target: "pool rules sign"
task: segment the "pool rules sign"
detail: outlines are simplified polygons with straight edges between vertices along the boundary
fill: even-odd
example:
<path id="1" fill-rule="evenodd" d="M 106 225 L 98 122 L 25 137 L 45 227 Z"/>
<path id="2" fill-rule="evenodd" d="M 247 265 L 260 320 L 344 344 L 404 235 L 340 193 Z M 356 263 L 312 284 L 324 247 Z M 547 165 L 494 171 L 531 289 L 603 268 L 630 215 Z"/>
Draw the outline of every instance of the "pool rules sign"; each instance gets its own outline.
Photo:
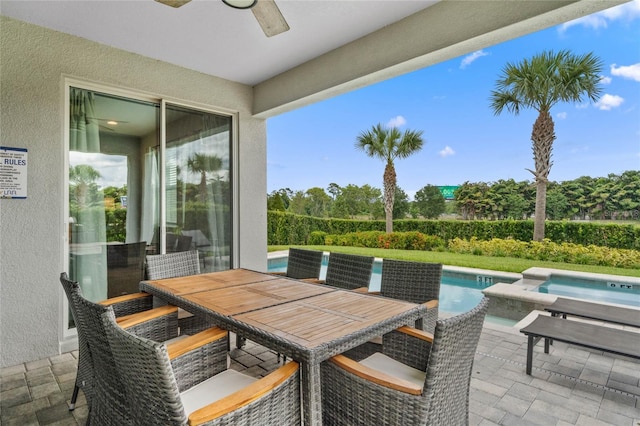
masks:
<path id="1" fill-rule="evenodd" d="M 17 148 L 0 146 L 0 198 L 5 199 L 27 199 L 27 149 L 23 148 Z"/>

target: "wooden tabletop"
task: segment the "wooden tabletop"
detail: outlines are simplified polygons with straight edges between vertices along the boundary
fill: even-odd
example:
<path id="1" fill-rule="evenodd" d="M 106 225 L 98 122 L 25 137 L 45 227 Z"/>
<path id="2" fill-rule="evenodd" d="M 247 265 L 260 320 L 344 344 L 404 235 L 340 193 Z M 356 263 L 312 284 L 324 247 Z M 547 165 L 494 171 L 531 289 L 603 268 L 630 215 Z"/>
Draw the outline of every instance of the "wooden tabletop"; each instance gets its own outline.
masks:
<path id="1" fill-rule="evenodd" d="M 188 301 L 192 302 L 212 311 L 225 315 L 232 315 L 264 308 L 314 296 L 329 292 L 337 291 L 337 289 L 327 286 L 306 283 L 291 279 L 276 278 L 259 282 L 214 289 L 181 295 Z"/>
<path id="2" fill-rule="evenodd" d="M 235 269 L 175 278 L 156 280 L 149 280 L 145 282 L 165 292 L 180 296 L 199 292 L 231 287 L 253 283 L 281 279 L 280 277 L 265 273 L 242 269 Z"/>
<path id="3" fill-rule="evenodd" d="M 402 314 L 415 309 L 416 305 L 408 302 L 362 294 L 344 290 L 337 290 L 306 299 L 303 299 L 242 314 L 234 315 L 234 318 L 252 326 L 282 337 L 303 347 L 314 348 L 387 320 L 391 317 Z"/>
<path id="4" fill-rule="evenodd" d="M 320 363 L 331 356 L 345 351 L 372 338 L 414 321 L 426 313 L 426 306 L 343 290 L 324 285 L 305 283 L 301 281 L 243 269 L 230 270 L 186 277 L 141 282 L 141 289 L 162 298 L 193 313 L 207 316 L 227 329 L 302 362 L 302 393 L 304 412 L 304 423 L 311 426 L 322 425 Z"/>

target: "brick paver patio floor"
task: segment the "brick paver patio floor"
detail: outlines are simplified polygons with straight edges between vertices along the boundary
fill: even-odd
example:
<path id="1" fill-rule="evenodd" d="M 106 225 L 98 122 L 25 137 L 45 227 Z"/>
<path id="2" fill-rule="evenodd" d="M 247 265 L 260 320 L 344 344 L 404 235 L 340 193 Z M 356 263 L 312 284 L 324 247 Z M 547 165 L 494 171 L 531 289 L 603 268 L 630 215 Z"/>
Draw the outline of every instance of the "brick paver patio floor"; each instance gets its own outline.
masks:
<path id="1" fill-rule="evenodd" d="M 640 426 L 640 363 L 625 358 L 555 342 L 549 354 L 544 354 L 542 341 L 535 347 L 533 375 L 525 375 L 526 349 L 526 338 L 514 328 L 485 323 L 474 364 L 470 395 L 470 425 L 523 425 Z M 84 424 L 87 416 L 87 406 L 81 391 L 76 410 L 69 412 L 68 405 L 74 384 L 78 352 L 69 352 L 61 355 L 0 369 L 0 425 L 69 425 Z M 258 377 L 275 368 L 279 364 L 274 352 L 248 341 L 243 349 L 234 349 L 231 354 L 233 368 Z"/>

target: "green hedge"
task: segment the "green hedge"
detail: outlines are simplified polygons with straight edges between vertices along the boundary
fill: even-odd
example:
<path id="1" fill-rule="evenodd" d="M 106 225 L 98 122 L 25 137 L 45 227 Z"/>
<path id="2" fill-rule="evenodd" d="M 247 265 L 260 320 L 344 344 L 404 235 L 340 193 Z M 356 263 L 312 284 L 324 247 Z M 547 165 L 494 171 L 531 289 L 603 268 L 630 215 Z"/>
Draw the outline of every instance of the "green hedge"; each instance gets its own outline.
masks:
<path id="1" fill-rule="evenodd" d="M 510 220 L 488 221 L 436 220 L 395 220 L 394 225 L 394 232 L 419 232 L 426 235 L 437 236 L 446 243 L 455 238 L 470 240 L 473 236 L 479 240 L 490 240 L 494 238 L 530 241 L 533 234 L 533 220 L 520 221 Z M 376 231 L 385 231 L 385 221 L 334 219 L 326 219 L 303 216 L 282 212 L 268 211 L 268 245 L 311 244 L 311 235 L 314 231 L 337 235 L 355 232 Z M 547 221 L 545 228 L 545 238 L 557 243 L 572 243 L 587 246 L 591 245 L 615 248 L 640 250 L 640 226 L 629 224 L 605 224 L 585 222 Z"/>
<path id="2" fill-rule="evenodd" d="M 527 242 L 508 239 L 494 239 L 487 241 L 482 241 L 474 237 L 470 241 L 457 238 L 450 241 L 448 245 L 448 251 L 456 253 L 471 254 L 498 257 L 509 257 L 577 264 L 608 266 L 633 269 L 640 268 L 640 250 L 621 249 L 592 245 L 582 245 L 571 243 L 558 243 L 545 239 L 541 242 L 531 241 Z"/>
<path id="3" fill-rule="evenodd" d="M 324 242 L 319 244 L 323 245 L 346 246 L 390 249 L 415 250 L 445 250 L 445 245 L 444 240 L 437 236 L 431 236 L 416 231 L 387 233 L 383 231 L 366 231 L 338 235 L 324 234 Z"/>

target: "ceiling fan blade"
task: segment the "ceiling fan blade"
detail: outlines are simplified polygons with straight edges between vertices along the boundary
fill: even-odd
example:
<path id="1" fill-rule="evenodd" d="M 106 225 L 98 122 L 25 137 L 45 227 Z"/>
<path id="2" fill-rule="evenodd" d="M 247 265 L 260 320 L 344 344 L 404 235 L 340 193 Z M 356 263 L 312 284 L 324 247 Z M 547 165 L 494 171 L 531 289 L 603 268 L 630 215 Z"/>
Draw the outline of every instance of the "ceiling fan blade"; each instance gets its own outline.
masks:
<path id="1" fill-rule="evenodd" d="M 254 5 L 251 9 L 253 13 L 264 32 L 267 37 L 271 37 L 289 30 L 290 28 L 280 11 L 274 0 L 258 0 L 255 6 Z"/>
<path id="2" fill-rule="evenodd" d="M 192 0 L 154 0 L 156 1 L 163 4 L 176 8 L 178 8 L 191 1 Z"/>

